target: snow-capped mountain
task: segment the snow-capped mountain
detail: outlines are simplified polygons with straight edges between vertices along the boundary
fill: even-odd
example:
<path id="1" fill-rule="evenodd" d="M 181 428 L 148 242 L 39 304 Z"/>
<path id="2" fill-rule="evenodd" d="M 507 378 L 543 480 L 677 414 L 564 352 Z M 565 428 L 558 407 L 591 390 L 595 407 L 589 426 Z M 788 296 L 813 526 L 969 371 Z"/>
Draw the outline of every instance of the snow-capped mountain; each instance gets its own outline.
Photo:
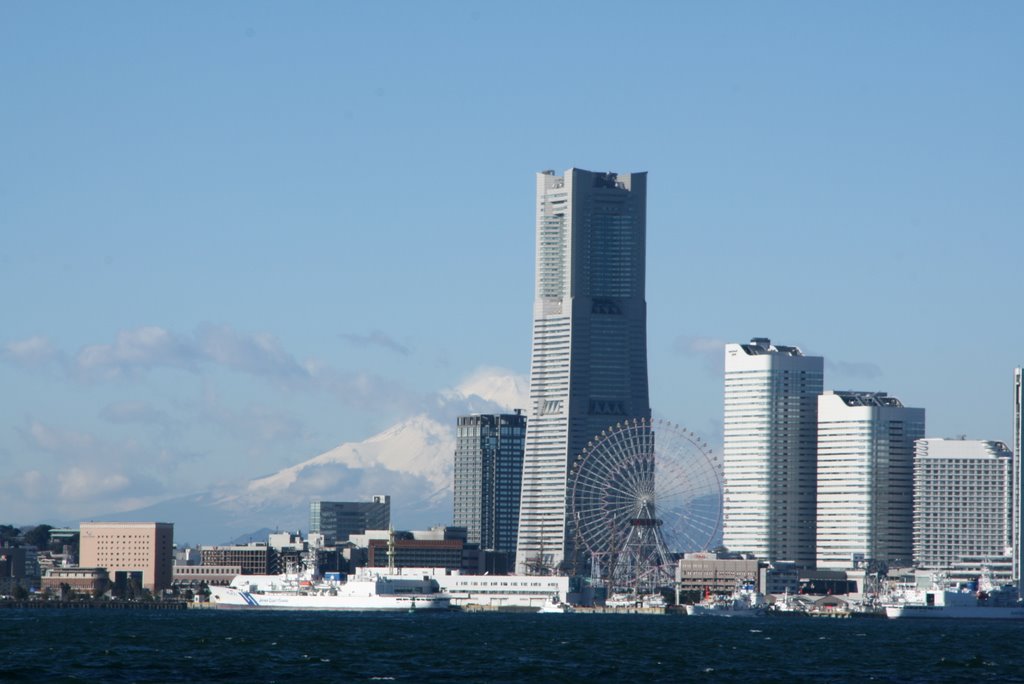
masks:
<path id="1" fill-rule="evenodd" d="M 505 412 L 526 406 L 526 379 L 504 370 L 486 369 L 475 373 L 457 388 L 440 393 L 430 410 L 402 421 L 362 441 L 347 442 L 317 456 L 261 478 L 220 486 L 202 493 L 172 499 L 145 508 L 98 518 L 109 520 L 158 520 L 175 522 L 175 539 L 180 543 L 222 543 L 263 527 L 285 530 L 308 530 L 309 502 L 314 499 L 335 500 L 366 500 L 375 493 L 391 495 L 393 524 L 398 528 L 417 529 L 451 522 L 453 457 L 455 446 L 454 417 L 475 412 Z"/>

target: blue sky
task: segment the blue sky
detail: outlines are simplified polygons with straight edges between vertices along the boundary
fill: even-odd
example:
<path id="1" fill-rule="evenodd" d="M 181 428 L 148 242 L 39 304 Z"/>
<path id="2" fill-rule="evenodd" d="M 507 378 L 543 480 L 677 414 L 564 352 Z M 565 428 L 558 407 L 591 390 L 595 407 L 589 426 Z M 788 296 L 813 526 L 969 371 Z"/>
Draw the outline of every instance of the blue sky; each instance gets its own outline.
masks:
<path id="1" fill-rule="evenodd" d="M 648 239 L 649 360 L 654 411 L 717 440 L 721 416 L 721 343 L 763 335 L 826 357 L 826 388 L 887 391 L 928 412 L 928 434 L 1010 440 L 1012 368 L 1024 362 L 1016 342 L 1024 333 L 1014 307 L 1024 211 L 1024 6 L 1017 2 L 791 3 L 221 3 L 5 3 L 0 9 L 0 387 L 0 461 L 4 462 L 0 522 L 27 523 L 107 512 L 277 470 L 389 426 L 483 366 L 528 372 L 533 279 L 534 173 L 547 168 L 649 172 Z"/>

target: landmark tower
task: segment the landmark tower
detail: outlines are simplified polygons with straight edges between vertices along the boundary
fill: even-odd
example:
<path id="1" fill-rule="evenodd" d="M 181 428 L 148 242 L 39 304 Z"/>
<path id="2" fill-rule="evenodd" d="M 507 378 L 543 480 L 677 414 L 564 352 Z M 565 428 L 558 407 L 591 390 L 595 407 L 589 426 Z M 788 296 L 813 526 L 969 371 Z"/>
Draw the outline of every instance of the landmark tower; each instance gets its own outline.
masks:
<path id="1" fill-rule="evenodd" d="M 572 555 L 570 527 L 566 509 L 567 479 L 572 461 L 601 430 L 629 418 L 650 418 L 646 345 L 645 260 L 646 173 L 616 174 L 570 169 L 558 177 L 551 170 L 537 174 L 536 276 L 530 386 L 530 404 L 527 424 L 516 562 L 517 572 L 552 572 L 563 568 Z"/>

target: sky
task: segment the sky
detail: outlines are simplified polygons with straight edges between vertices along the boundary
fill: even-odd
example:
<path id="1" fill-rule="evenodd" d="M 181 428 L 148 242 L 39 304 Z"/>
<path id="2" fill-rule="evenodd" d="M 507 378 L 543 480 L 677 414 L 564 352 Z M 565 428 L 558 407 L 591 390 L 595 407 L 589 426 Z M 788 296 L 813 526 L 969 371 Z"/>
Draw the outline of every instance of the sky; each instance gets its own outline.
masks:
<path id="1" fill-rule="evenodd" d="M 722 344 L 764 336 L 826 358 L 825 388 L 885 391 L 927 411 L 928 435 L 1011 440 L 1012 369 L 1024 363 L 1024 326 L 1013 305 L 1024 238 L 1024 5 L 1017 2 L 909 2 L 379 3 L 3 3 L 0 7 L 0 444 L 0 522 L 22 524 L 87 518 L 274 472 L 391 426 L 482 369 L 529 370 L 534 267 L 534 173 L 544 170 L 648 171 L 648 352 L 653 411 L 721 444 Z"/>

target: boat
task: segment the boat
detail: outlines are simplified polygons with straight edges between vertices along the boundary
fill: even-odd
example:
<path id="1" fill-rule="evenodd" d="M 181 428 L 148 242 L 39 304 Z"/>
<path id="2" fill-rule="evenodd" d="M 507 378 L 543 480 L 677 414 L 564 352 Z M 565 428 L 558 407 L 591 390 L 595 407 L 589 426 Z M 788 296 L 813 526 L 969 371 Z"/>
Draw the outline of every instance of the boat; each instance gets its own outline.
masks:
<path id="1" fill-rule="evenodd" d="M 571 607 L 558 599 L 557 595 L 553 595 L 549 601 L 545 602 L 537 612 L 540 614 L 563 614 L 572 612 Z"/>
<path id="2" fill-rule="evenodd" d="M 608 597 L 604 605 L 609 608 L 631 608 L 640 606 L 639 600 L 634 594 L 620 593 L 616 593 Z"/>
<path id="3" fill-rule="evenodd" d="M 355 575 L 342 582 L 340 576 L 323 578 L 312 577 L 305 573 L 270 576 L 237 576 L 228 587 L 211 587 L 210 603 L 217 608 L 252 610 L 306 610 L 419 612 L 450 609 L 451 596 L 439 591 L 437 582 L 425 576 L 414 576 L 382 572 L 376 569 L 362 568 Z"/>
<path id="4" fill-rule="evenodd" d="M 605 601 L 605 606 L 609 608 L 657 608 L 664 609 L 667 605 L 663 596 L 659 594 L 614 593 Z"/>
<path id="5" fill-rule="evenodd" d="M 755 590 L 752 584 L 742 584 L 730 595 L 715 595 L 706 590 L 705 596 L 698 604 L 685 605 L 687 616 L 744 617 L 760 617 L 764 615 L 767 603 L 763 594 Z"/>
<path id="6" fill-rule="evenodd" d="M 896 586 L 882 603 L 887 617 L 892 619 L 921 618 L 1011 619 L 1024 620 L 1024 604 L 1020 600 L 1016 586 L 1009 584 L 994 586 L 987 574 L 983 573 L 977 582 L 961 582 L 945 587 L 940 578 L 934 578 L 931 588 L 921 589 L 910 586 Z"/>

